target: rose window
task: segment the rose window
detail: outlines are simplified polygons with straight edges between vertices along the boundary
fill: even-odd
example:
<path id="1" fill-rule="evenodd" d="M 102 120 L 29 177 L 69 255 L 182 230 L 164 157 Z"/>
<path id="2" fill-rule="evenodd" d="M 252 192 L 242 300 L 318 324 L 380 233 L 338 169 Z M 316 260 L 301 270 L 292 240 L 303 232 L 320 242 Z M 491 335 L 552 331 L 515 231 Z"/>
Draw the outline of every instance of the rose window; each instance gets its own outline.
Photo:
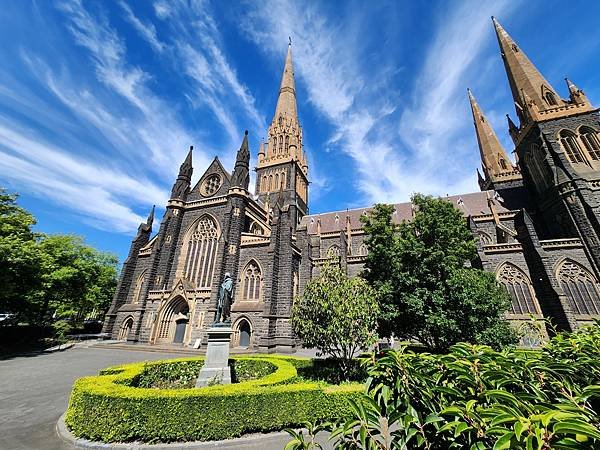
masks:
<path id="1" fill-rule="evenodd" d="M 216 174 L 212 174 L 203 182 L 202 186 L 201 191 L 204 196 L 212 196 L 217 192 L 221 185 L 221 177 Z"/>

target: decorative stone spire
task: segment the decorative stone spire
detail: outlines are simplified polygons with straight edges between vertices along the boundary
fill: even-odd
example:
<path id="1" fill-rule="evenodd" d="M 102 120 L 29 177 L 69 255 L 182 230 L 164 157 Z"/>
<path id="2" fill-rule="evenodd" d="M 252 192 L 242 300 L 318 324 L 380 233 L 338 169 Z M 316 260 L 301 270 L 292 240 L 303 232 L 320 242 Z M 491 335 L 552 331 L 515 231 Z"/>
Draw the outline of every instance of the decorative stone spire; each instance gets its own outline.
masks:
<path id="1" fill-rule="evenodd" d="M 172 189 L 171 195 L 171 199 L 176 199 L 185 200 L 189 191 L 193 169 L 192 164 L 192 156 L 193 146 L 190 146 L 189 151 L 184 161 L 181 165 L 177 179 Z"/>
<path id="2" fill-rule="evenodd" d="M 146 222 L 147 226 L 151 229 L 152 227 L 155 215 L 155 205 L 153 205 Z"/>
<path id="3" fill-rule="evenodd" d="M 569 91 L 571 102 L 578 104 L 586 104 L 592 107 L 585 93 L 567 78 L 565 78 L 566 83 Z"/>
<path id="4" fill-rule="evenodd" d="M 519 171 L 512 164 L 506 152 L 500 143 L 490 124 L 486 119 L 469 88 L 468 95 L 472 112 L 475 129 L 482 162 L 482 167 L 485 177 L 483 185 L 480 180 L 481 189 L 490 188 L 490 183 L 500 180 L 504 181 L 520 179 L 521 177 Z"/>
<path id="5" fill-rule="evenodd" d="M 528 97 L 537 108 L 539 112 L 564 106 L 565 102 L 561 99 L 555 90 L 536 68 L 523 51 L 519 48 L 515 42 L 499 23 L 496 18 L 492 17 L 503 60 L 514 100 L 516 104 L 519 117 L 523 122 L 522 110 L 527 108 L 526 101 L 523 97 Z"/>
<path id="6" fill-rule="evenodd" d="M 303 151 L 302 136 L 302 130 L 298 119 L 296 97 L 294 74 L 292 59 L 291 41 L 287 53 L 284 66 L 275 113 L 268 131 L 267 151 L 262 159 L 259 157 L 258 167 L 281 163 L 284 160 L 293 160 L 297 161 L 301 167 L 306 166 L 306 159 Z M 278 187 L 272 190 L 277 191 Z"/>
<path id="7" fill-rule="evenodd" d="M 151 235 L 155 211 L 155 206 L 154 204 L 151 210 L 145 223 L 143 222 L 139 225 L 138 230 L 137 236 L 134 240 L 144 239 L 147 243 L 150 233 Z"/>
<path id="8" fill-rule="evenodd" d="M 280 115 L 284 117 L 297 119 L 297 108 L 295 88 L 295 83 L 292 59 L 291 41 L 290 41 L 285 61 L 284 67 L 275 114 L 275 118 L 278 118 Z"/>
<path id="9" fill-rule="evenodd" d="M 247 190 L 249 185 L 249 167 L 250 155 L 248 143 L 248 132 L 246 129 L 241 146 L 237 153 L 235 165 L 231 183 L 232 186 L 238 186 Z"/>
<path id="10" fill-rule="evenodd" d="M 260 147 L 259 145 L 258 159 L 259 161 L 263 159 L 265 157 L 264 144 L 264 138 L 261 138 Z"/>

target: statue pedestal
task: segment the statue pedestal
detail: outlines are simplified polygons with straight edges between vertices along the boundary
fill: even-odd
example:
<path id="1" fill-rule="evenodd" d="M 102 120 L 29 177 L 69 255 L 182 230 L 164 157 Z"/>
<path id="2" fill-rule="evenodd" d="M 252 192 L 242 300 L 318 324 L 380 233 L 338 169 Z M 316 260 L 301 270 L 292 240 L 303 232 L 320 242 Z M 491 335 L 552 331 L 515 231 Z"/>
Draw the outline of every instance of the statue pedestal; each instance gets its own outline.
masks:
<path id="1" fill-rule="evenodd" d="M 207 329 L 208 337 L 208 342 L 204 366 L 201 369 L 196 383 L 196 387 L 204 387 L 210 384 L 231 384 L 231 371 L 228 362 L 229 357 L 231 336 L 233 331 L 229 324 L 214 325 Z"/>

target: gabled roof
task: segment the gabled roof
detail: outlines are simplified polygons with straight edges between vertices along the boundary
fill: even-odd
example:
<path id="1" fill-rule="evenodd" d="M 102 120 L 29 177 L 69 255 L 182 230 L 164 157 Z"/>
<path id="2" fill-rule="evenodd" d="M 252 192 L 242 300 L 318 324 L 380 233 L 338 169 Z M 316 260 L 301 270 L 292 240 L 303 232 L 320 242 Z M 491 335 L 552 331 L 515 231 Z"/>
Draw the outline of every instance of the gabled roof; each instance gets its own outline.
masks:
<path id="1" fill-rule="evenodd" d="M 351 230 L 362 230 L 361 216 L 369 213 L 373 209 L 370 207 L 366 208 L 362 208 L 308 215 L 302 218 L 300 226 L 306 226 L 308 234 L 318 234 L 318 224 L 320 221 L 320 229 L 321 233 L 327 233 L 345 230 L 349 219 Z M 488 203 L 488 198 L 499 197 L 494 190 L 470 193 L 445 197 L 445 199 L 451 202 L 457 209 L 461 210 L 466 217 L 493 214 Z M 398 223 L 412 218 L 412 204 L 409 202 L 395 204 L 394 222 Z M 511 211 L 504 206 L 502 201 L 496 201 L 496 211 L 499 213 Z"/>

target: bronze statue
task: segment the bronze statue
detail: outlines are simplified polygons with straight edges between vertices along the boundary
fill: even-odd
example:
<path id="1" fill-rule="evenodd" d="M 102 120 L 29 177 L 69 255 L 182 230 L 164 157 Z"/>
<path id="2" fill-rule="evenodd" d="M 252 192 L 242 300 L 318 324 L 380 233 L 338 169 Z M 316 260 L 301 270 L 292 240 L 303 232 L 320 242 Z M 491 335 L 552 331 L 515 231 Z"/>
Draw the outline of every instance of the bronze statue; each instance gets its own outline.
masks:
<path id="1" fill-rule="evenodd" d="M 217 309 L 215 314 L 214 323 L 231 323 L 230 314 L 232 300 L 233 282 L 230 273 L 225 273 L 224 280 L 219 289 L 218 302 Z"/>

